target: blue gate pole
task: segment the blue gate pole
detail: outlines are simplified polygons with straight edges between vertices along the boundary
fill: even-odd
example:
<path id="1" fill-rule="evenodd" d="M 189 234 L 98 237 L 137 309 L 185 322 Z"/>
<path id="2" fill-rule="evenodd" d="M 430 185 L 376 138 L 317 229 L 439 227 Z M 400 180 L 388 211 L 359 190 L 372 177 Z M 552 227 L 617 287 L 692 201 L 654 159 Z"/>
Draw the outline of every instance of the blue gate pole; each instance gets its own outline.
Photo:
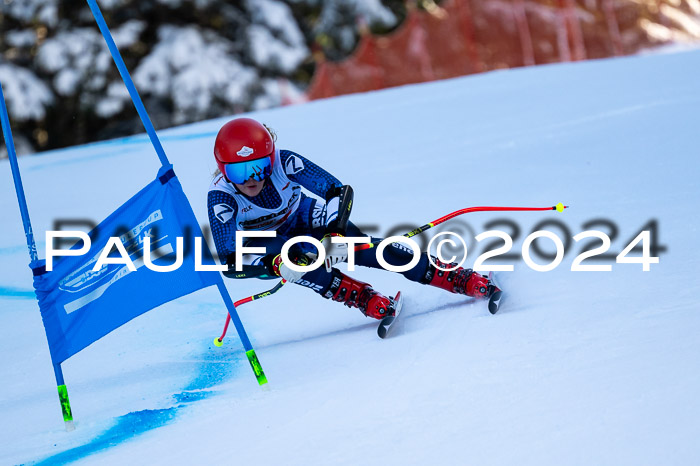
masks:
<path id="1" fill-rule="evenodd" d="M 11 129 L 9 117 L 4 96 L 2 89 L 2 85 L 0 82 L 0 119 L 5 142 L 11 167 L 12 174 L 21 215 L 28 249 L 30 257 L 30 266 L 33 270 L 40 265 L 27 205 L 16 154 Z M 71 431 L 75 428 L 73 422 L 72 414 L 66 386 L 64 382 L 62 370 L 60 364 L 53 364 L 55 374 L 61 407 L 65 425 L 67 431 Z"/>
<path id="2" fill-rule="evenodd" d="M 95 0 L 87 0 L 88 5 L 107 44 L 109 50 L 139 115 L 149 137 L 163 166 L 169 165 L 169 162 L 151 121 L 132 80 L 124 62 L 100 10 Z"/>
<path id="3" fill-rule="evenodd" d="M 38 257 L 24 192 L 16 156 L 14 143 L 11 131 L 10 123 L 1 83 L 0 84 L 0 97 L 1 103 L 0 118 L 2 122 L 2 129 L 10 163 L 21 215 L 31 262 L 34 263 L 38 262 Z"/>
<path id="4" fill-rule="evenodd" d="M 170 165 L 150 119 L 137 91 L 119 51 L 114 41 L 102 14 L 95 0 L 86 0 L 91 10 L 101 32 L 107 44 L 108 48 L 125 84 L 150 139 L 163 166 Z M 235 307 L 220 276 L 217 286 L 229 312 L 243 344 L 249 361 L 260 385 L 267 383 L 265 375 L 249 340 L 235 308 Z"/>
<path id="5" fill-rule="evenodd" d="M 237 331 L 246 352 L 246 355 L 253 370 L 259 385 L 263 385 L 267 383 L 267 380 L 260 363 L 246 333 L 242 323 L 223 281 L 219 276 L 217 286 L 227 308 L 232 321 Z"/>
<path id="6" fill-rule="evenodd" d="M 75 429 L 73 422 L 72 412 L 68 395 L 67 388 L 64 381 L 60 363 L 54 363 L 53 366 L 57 384 L 57 386 L 62 413 L 66 429 L 66 431 L 71 431 Z"/>

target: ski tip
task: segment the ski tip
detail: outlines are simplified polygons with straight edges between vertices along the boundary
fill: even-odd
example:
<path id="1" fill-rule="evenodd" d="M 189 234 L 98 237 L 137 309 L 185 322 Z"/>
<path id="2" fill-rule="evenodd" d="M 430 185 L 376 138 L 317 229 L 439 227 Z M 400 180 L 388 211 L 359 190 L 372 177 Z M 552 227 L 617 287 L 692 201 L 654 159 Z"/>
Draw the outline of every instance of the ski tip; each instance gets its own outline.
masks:
<path id="1" fill-rule="evenodd" d="M 387 316 L 382 319 L 377 329 L 377 333 L 379 337 L 383 339 L 387 337 L 402 309 L 403 301 L 400 290 L 394 297 L 395 298 L 391 298 L 394 303 L 395 313 L 393 316 Z"/>
<path id="2" fill-rule="evenodd" d="M 498 312 L 503 296 L 503 291 L 499 290 L 494 292 L 489 299 L 488 307 L 490 314 L 495 314 Z"/>
<path id="3" fill-rule="evenodd" d="M 393 316 L 388 316 L 390 317 L 386 317 L 381 321 L 377 331 L 379 337 L 383 339 L 387 336 L 389 330 L 395 319 L 395 317 Z"/>

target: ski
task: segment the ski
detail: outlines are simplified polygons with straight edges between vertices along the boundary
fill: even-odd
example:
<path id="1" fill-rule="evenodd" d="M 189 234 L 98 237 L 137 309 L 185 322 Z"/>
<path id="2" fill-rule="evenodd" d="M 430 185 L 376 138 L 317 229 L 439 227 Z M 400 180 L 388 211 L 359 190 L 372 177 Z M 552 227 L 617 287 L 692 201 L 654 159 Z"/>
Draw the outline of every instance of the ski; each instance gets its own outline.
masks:
<path id="1" fill-rule="evenodd" d="M 490 295 L 488 303 L 488 309 L 491 314 L 496 314 L 498 311 L 502 302 L 504 296 L 501 288 L 495 279 L 495 274 L 492 272 L 490 272 L 489 277 L 489 281 L 495 286 L 497 290 Z"/>
<path id="2" fill-rule="evenodd" d="M 396 322 L 401 312 L 403 303 L 403 297 L 401 296 L 401 292 L 398 292 L 394 298 L 391 299 L 394 305 L 395 312 L 393 316 L 386 316 L 381 320 L 377 330 L 378 336 L 383 339 L 386 338 Z"/>

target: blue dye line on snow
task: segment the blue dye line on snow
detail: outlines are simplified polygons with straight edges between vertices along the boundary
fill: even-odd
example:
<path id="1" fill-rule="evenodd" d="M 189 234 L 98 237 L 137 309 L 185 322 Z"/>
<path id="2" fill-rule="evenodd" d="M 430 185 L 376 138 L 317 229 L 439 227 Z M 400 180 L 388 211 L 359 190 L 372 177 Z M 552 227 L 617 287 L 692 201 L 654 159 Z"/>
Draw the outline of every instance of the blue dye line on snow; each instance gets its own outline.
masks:
<path id="1" fill-rule="evenodd" d="M 77 148 L 82 149 L 89 149 L 101 147 L 146 144 L 151 144 L 147 135 L 140 134 L 140 135 L 129 136 L 110 140 L 88 143 L 78 147 L 69 147 L 56 149 L 49 151 L 36 153 L 34 156 L 40 156 L 49 155 L 66 151 L 75 151 Z M 204 131 L 194 133 L 166 135 L 159 135 L 159 139 L 166 142 L 171 141 L 193 140 L 208 137 L 216 137 L 217 131 Z"/>
<path id="2" fill-rule="evenodd" d="M 216 393 L 207 389 L 211 388 L 230 378 L 241 363 L 242 357 L 232 358 L 230 352 L 217 350 L 213 358 L 198 364 L 194 378 L 180 393 L 173 395 L 176 405 L 169 408 L 137 411 L 128 413 L 115 419 L 114 425 L 97 436 L 86 444 L 66 450 L 34 463 L 38 465 L 63 464 L 79 460 L 88 456 L 121 444 L 140 435 L 166 425 L 175 420 L 181 409 L 185 408 L 191 403 L 205 399 Z M 205 356 L 212 356 L 212 349 L 208 346 Z"/>
<path id="3" fill-rule="evenodd" d="M 29 290 L 6 287 L 0 286 L 0 297 L 4 297 L 26 299 L 33 299 L 36 297 L 34 291 L 35 290 Z"/>
<path id="4" fill-rule="evenodd" d="M 14 254 L 18 252 L 27 251 L 27 245 L 25 244 L 23 245 L 13 246 L 0 248 L 0 255 L 9 255 Z"/>
<path id="5" fill-rule="evenodd" d="M 121 155 L 136 149 L 133 146 L 150 144 L 148 137 L 143 135 L 137 135 L 113 140 L 91 143 L 77 147 L 68 147 L 35 154 L 35 156 L 44 156 L 65 151 L 93 151 L 81 156 L 75 157 L 69 160 L 57 159 L 43 163 L 27 169 L 29 171 L 50 169 L 53 166 L 65 166 L 75 164 L 80 164 L 86 161 L 108 158 Z M 184 141 L 216 136 L 216 132 L 206 131 L 208 132 L 193 133 L 160 137 L 163 142 Z M 105 148 L 116 147 L 117 149 L 101 153 L 94 153 L 95 149 Z"/>

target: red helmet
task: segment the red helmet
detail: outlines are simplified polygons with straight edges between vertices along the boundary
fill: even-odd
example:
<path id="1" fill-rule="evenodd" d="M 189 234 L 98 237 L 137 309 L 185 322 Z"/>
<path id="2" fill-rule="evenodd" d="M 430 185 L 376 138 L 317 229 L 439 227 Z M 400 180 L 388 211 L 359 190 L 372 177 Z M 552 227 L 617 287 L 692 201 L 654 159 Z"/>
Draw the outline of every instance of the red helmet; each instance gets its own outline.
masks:
<path id="1" fill-rule="evenodd" d="M 214 148 L 214 153 L 218 167 L 227 180 L 231 181 L 226 173 L 226 165 L 234 163 L 247 163 L 259 159 L 270 157 L 270 162 L 274 163 L 275 144 L 271 135 L 263 125 L 255 120 L 248 118 L 239 118 L 229 122 L 222 126 L 217 135 Z"/>

